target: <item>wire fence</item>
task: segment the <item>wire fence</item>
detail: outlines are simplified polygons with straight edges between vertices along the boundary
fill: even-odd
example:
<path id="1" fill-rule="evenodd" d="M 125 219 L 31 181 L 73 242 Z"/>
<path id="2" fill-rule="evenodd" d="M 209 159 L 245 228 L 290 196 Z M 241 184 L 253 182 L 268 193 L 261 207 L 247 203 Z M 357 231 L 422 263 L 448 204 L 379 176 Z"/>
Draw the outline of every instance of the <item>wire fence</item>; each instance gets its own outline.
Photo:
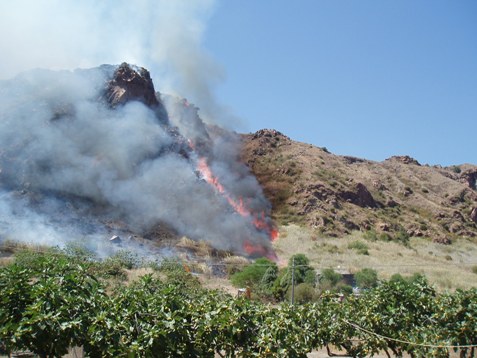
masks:
<path id="1" fill-rule="evenodd" d="M 434 344 L 424 343 L 412 342 L 404 340 L 397 339 L 390 337 L 385 336 L 364 328 L 354 323 L 348 321 L 344 319 L 340 319 L 345 323 L 353 327 L 358 330 L 370 335 L 374 336 L 383 340 L 390 341 L 415 346 L 430 348 L 435 348 L 450 349 L 457 348 L 455 349 L 473 348 L 477 348 L 477 345 L 452 345 Z"/>
<path id="2" fill-rule="evenodd" d="M 186 259 L 182 259 L 178 257 L 171 257 L 188 264 L 206 264 L 211 267 L 243 266 L 247 266 L 253 263 L 254 266 L 259 267 L 269 267 L 271 264 L 259 264 L 248 261 L 226 262 L 228 261 L 214 262 L 206 259 L 202 260 Z M 17 245 L 2 245 L 0 242 L 0 252 L 11 253 L 25 249 L 25 250 L 34 251 L 39 253 L 44 252 L 53 255 L 63 256 L 66 253 L 50 251 L 51 247 L 36 246 L 32 246 L 20 243 Z M 441 263 L 430 264 L 428 263 L 413 263 L 411 264 L 370 264 L 365 267 L 372 268 L 393 268 L 416 267 L 435 267 L 441 265 Z M 342 265 L 338 266 L 335 264 L 317 265 L 312 262 L 309 264 L 295 264 L 295 267 L 311 267 L 318 270 L 333 268 L 344 269 Z M 470 267 L 477 266 L 477 261 L 475 262 L 446 262 L 445 266 L 464 267 Z M 227 260 L 227 256 L 221 260 Z"/>

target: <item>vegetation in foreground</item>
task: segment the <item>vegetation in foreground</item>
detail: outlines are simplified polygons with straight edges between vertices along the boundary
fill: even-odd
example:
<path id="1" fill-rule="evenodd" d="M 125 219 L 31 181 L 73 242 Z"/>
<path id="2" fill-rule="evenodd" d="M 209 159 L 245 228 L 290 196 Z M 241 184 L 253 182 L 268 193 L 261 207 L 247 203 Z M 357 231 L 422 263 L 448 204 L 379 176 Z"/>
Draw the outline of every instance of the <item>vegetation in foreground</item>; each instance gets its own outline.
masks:
<path id="1" fill-rule="evenodd" d="M 167 261 L 156 267 L 158 274 L 147 274 L 132 284 L 109 287 L 101 277 L 104 271 L 85 255 L 74 253 L 25 256 L 0 270 L 0 343 L 3 351 L 30 350 L 43 357 L 59 357 L 66 353 L 67 346 L 83 346 L 87 356 L 94 357 L 212 357 L 217 354 L 223 357 L 305 357 L 311 350 L 332 345 L 346 350 L 349 355 L 356 357 L 369 356 L 381 351 L 398 356 L 405 352 L 415 356 L 448 357 L 450 345 L 477 345 L 477 289 L 438 294 L 422 276 L 408 279 L 397 276 L 363 292 L 360 296 L 349 295 L 343 302 L 330 291 L 323 291 L 316 302 L 292 306 L 286 303 L 275 306 L 202 289 L 196 278 L 187 272 L 179 262 Z M 461 357 L 474 356 L 474 348 L 462 348 Z M 395 340 L 382 339 L 378 335 L 395 338 Z M 304 281 L 308 275 L 304 269 Z"/>

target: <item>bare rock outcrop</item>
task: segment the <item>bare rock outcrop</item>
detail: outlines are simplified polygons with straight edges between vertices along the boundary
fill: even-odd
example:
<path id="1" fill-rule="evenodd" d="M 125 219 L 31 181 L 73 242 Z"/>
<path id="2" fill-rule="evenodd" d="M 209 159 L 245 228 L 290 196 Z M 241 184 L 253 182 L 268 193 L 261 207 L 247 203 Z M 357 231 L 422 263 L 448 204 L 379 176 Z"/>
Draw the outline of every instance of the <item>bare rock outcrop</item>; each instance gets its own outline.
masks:
<path id="1" fill-rule="evenodd" d="M 477 207 L 474 207 L 472 211 L 471 210 L 470 219 L 475 223 L 477 223 Z"/>
<path id="2" fill-rule="evenodd" d="M 360 163 L 364 163 L 367 161 L 364 159 L 352 156 L 342 156 L 343 160 L 348 164 Z"/>
<path id="3" fill-rule="evenodd" d="M 270 129 L 263 129 L 258 131 L 251 135 L 252 141 L 255 142 L 255 148 L 252 153 L 257 156 L 262 156 L 266 155 L 271 151 L 290 142 L 290 138 L 284 135 L 280 132 L 276 130 Z"/>
<path id="4" fill-rule="evenodd" d="M 436 243 L 444 245 L 451 245 L 452 243 L 452 241 L 447 237 L 438 237 L 431 240 L 435 243 Z"/>
<path id="5" fill-rule="evenodd" d="M 273 129 L 261 129 L 253 134 L 252 139 L 255 140 L 261 140 L 265 142 L 270 143 L 276 142 L 282 140 L 288 141 L 291 139 L 278 131 Z"/>
<path id="6" fill-rule="evenodd" d="M 385 160 L 392 160 L 401 162 L 401 163 L 409 165 L 410 164 L 421 166 L 421 164 L 415 159 L 407 155 L 403 155 L 405 156 L 393 156 Z"/>
<path id="7" fill-rule="evenodd" d="M 365 185 L 361 183 L 357 183 L 353 191 L 348 191 L 340 192 L 338 195 L 341 199 L 359 206 L 364 208 L 366 207 L 370 208 L 374 208 L 378 207 L 378 205 L 371 194 L 368 190 Z"/>
<path id="8" fill-rule="evenodd" d="M 462 173 L 461 174 L 461 180 L 466 183 L 467 183 L 468 187 L 474 190 L 477 190 L 476 186 L 477 178 L 477 170 L 468 170 Z"/>
<path id="9" fill-rule="evenodd" d="M 126 63 L 122 63 L 115 71 L 112 79 L 108 82 L 105 95 L 108 102 L 112 107 L 124 104 L 129 101 L 139 101 L 150 107 L 155 107 L 159 105 L 152 80 L 148 71 L 142 67 L 138 68 L 134 68 Z"/>

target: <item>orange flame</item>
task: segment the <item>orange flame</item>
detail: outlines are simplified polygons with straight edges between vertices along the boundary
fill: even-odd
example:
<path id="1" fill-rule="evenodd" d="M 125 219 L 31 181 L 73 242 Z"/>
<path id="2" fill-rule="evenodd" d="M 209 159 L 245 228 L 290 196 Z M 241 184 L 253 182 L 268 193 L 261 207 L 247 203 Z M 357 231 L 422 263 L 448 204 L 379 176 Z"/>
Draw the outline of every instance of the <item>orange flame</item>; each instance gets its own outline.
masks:
<path id="1" fill-rule="evenodd" d="M 243 247 L 245 251 L 249 256 L 264 257 L 265 257 L 273 261 L 277 261 L 278 257 L 276 255 L 272 250 L 262 246 L 254 245 L 250 242 L 249 241 L 245 241 Z"/>
<path id="2" fill-rule="evenodd" d="M 208 165 L 206 158 L 202 157 L 198 159 L 198 170 L 201 174 L 204 180 L 216 189 L 221 194 L 222 194 L 234 210 L 243 217 L 251 217 L 253 225 L 260 231 L 266 232 L 272 242 L 278 238 L 278 231 L 274 228 L 266 221 L 264 212 L 257 214 L 252 212 L 244 203 L 242 198 L 235 199 L 228 193 L 218 179 L 212 172 L 212 171 Z M 270 255 L 265 248 L 259 247 L 255 247 L 249 242 L 244 243 L 244 250 L 249 254 L 262 254 L 265 256 Z"/>

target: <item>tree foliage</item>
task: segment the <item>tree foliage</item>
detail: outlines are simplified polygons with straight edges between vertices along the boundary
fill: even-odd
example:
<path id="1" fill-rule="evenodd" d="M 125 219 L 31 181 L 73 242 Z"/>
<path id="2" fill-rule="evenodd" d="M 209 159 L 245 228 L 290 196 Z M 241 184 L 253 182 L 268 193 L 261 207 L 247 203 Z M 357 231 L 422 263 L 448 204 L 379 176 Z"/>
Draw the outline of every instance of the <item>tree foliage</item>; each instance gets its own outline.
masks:
<path id="1" fill-rule="evenodd" d="M 376 270 L 369 268 L 363 268 L 362 270 L 358 271 L 355 275 L 355 277 L 356 283 L 359 288 L 366 289 L 372 288 L 377 286 L 378 284 L 378 276 Z"/>
<path id="2" fill-rule="evenodd" d="M 292 306 L 286 303 L 274 306 L 203 289 L 194 283 L 192 276 L 177 262 L 165 263 L 160 275 L 148 274 L 128 286 L 121 286 L 106 294 L 104 285 L 89 271 L 90 267 L 84 263 L 51 257 L 31 268 L 17 263 L 0 269 L 0 347 L 7 352 L 14 350 L 30 350 L 42 357 L 61 357 L 69 346 L 82 346 L 89 357 L 234 357 L 306 357 L 307 353 L 318 348 L 334 346 L 346 351 L 348 355 L 355 357 L 371 356 L 381 350 L 399 357 L 406 353 L 413 356 L 448 357 L 449 349 L 442 347 L 426 347 L 422 343 L 439 346 L 458 345 L 477 345 L 477 289 L 438 295 L 422 276 L 404 279 L 397 277 L 367 290 L 359 296 L 351 295 L 341 302 L 334 293 L 324 292 L 315 302 Z M 460 349 L 461 357 L 475 356 L 473 348 Z M 297 286 L 306 295 L 312 284 L 303 282 Z M 269 273 L 270 279 L 264 280 L 270 285 L 273 274 Z"/>

